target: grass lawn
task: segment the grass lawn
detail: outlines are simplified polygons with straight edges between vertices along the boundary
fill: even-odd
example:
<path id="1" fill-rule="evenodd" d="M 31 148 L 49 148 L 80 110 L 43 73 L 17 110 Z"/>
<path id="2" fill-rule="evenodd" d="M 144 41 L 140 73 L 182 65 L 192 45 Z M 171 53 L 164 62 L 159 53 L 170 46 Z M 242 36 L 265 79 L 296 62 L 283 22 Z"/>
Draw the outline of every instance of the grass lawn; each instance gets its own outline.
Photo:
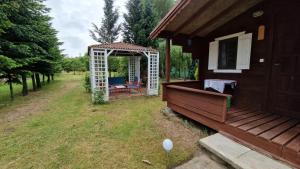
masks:
<path id="1" fill-rule="evenodd" d="M 11 102 L 10 98 L 10 94 L 9 85 L 4 83 L 0 83 L 0 107 L 2 106 L 9 105 Z M 13 84 L 13 88 L 14 96 L 17 97 L 22 95 L 22 85 L 18 84 Z M 28 86 L 29 90 L 32 90 L 31 80 L 29 79 L 26 81 L 28 82 Z"/>
<path id="2" fill-rule="evenodd" d="M 160 97 L 139 97 L 117 100 L 105 105 L 99 105 L 95 106 L 90 103 L 90 94 L 85 93 L 82 87 L 82 76 L 66 75 L 62 75 L 58 80 L 44 87 L 42 91 L 32 93 L 26 98 L 21 97 L 16 99 L 15 103 L 0 109 L 0 142 L 0 168 L 111 168 L 166 168 L 167 164 L 166 156 L 162 148 L 161 144 L 164 138 L 169 137 L 173 140 L 175 145 L 171 155 L 169 166 L 175 166 L 189 159 L 197 147 L 196 144 L 199 135 L 189 131 L 180 121 L 170 121 L 160 113 L 161 108 L 165 107 L 165 103 L 161 101 Z M 146 160 L 150 161 L 153 165 L 147 165 L 141 161 Z M 188 142 L 189 137 L 195 140 Z"/>

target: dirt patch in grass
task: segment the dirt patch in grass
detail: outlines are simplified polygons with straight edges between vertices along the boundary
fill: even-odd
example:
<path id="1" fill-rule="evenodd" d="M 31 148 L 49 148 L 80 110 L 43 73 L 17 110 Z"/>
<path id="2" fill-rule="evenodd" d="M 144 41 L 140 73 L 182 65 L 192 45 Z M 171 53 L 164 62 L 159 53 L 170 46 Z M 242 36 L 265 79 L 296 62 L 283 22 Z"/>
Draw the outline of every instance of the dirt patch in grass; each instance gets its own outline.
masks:
<path id="1" fill-rule="evenodd" d="M 16 106 L 13 106 L 9 108 L 4 108 L 0 109 L 0 123 L 4 123 L 13 122 L 17 120 L 24 119 L 29 116 L 35 115 L 41 112 L 47 107 L 48 103 L 52 102 L 55 99 L 65 95 L 65 93 L 66 93 L 78 86 L 78 82 L 76 81 L 70 81 L 67 86 L 66 84 L 61 86 L 59 86 L 59 91 L 54 92 L 48 91 L 46 93 L 42 90 L 30 93 L 30 95 L 26 96 L 26 100 L 23 103 Z"/>
<path id="2" fill-rule="evenodd" d="M 164 117 L 162 117 L 157 120 L 156 121 L 157 125 L 161 127 L 158 127 L 170 138 L 177 140 L 180 144 L 186 148 L 191 148 L 196 147 L 196 144 L 195 144 L 201 137 L 199 133 L 196 133 L 185 127 L 181 124 L 179 120 L 175 119 L 175 117 L 171 119 Z"/>
<path id="3" fill-rule="evenodd" d="M 215 133 L 215 131 L 204 126 L 173 111 L 165 107 L 163 108 L 162 108 L 160 113 L 155 114 L 155 122 L 160 132 L 164 133 L 166 137 L 170 138 L 175 144 L 175 146 L 179 146 L 185 150 L 186 152 L 190 152 L 190 153 L 189 157 L 179 163 L 173 165 L 172 167 L 180 166 L 193 158 L 195 158 L 199 156 L 199 154 L 206 153 L 200 148 L 199 143 L 200 139 L 208 136 Z M 213 162 L 214 160 L 209 159 Z"/>
<path id="4" fill-rule="evenodd" d="M 189 119 L 174 112 L 169 113 L 165 113 L 166 109 L 167 108 L 163 108 L 159 114 L 156 114 L 155 119 L 156 117 L 156 123 L 162 131 L 163 132 L 170 138 L 171 138 L 177 142 L 182 146 L 187 149 L 194 152 L 199 149 L 198 143 L 199 139 L 206 137 L 212 133 L 214 132 L 204 126 L 202 126 L 196 122 L 193 121 Z"/>

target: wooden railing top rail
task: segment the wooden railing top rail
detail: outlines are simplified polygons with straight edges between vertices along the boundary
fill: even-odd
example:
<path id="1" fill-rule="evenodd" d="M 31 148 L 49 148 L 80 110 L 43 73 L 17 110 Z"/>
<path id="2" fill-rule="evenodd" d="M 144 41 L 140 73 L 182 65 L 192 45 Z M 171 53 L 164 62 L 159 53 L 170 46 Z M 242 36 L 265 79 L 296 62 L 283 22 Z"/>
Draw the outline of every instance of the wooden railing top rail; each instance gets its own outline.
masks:
<path id="1" fill-rule="evenodd" d="M 180 90 L 187 91 L 195 93 L 204 94 L 217 96 L 224 97 L 229 98 L 227 97 L 232 97 L 232 95 L 219 93 L 207 91 L 202 90 L 198 89 L 197 89 L 186 87 L 174 85 L 168 85 L 165 87 L 170 88 L 176 89 Z"/>
<path id="2" fill-rule="evenodd" d="M 188 80 L 186 81 L 169 82 L 165 82 L 161 84 L 164 85 L 174 85 L 172 84 L 176 85 L 175 84 L 181 85 L 180 84 L 195 83 L 201 83 L 201 81 L 195 80 Z"/>

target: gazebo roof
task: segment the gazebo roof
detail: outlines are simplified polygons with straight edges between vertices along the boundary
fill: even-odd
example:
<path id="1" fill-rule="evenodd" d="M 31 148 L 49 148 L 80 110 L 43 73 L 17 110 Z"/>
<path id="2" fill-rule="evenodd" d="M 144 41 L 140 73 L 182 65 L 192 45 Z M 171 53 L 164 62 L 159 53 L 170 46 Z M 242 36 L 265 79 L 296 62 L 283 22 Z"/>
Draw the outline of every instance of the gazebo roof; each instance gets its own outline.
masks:
<path id="1" fill-rule="evenodd" d="M 107 43 L 91 45 L 90 44 L 89 49 L 92 48 L 109 49 L 120 51 L 137 52 L 158 52 L 157 50 L 150 47 L 145 47 L 132 44 L 121 42 L 116 42 L 114 43 Z"/>

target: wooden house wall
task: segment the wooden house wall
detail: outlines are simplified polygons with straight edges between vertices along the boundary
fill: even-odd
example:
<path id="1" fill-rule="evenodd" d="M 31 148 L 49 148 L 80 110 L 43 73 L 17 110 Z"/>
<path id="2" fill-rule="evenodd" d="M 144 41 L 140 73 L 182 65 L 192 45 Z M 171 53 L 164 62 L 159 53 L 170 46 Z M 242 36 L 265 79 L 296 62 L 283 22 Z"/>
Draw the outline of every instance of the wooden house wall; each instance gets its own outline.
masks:
<path id="1" fill-rule="evenodd" d="M 234 103 L 238 106 L 245 106 L 257 107 L 258 109 L 267 110 L 269 102 L 269 89 L 272 82 L 270 81 L 272 60 L 273 51 L 273 47 L 276 43 L 273 39 L 274 32 L 276 28 L 273 23 L 274 18 L 274 14 L 277 10 L 277 14 L 287 17 L 284 13 L 293 6 L 293 2 L 298 3 L 298 1 L 290 0 L 289 1 L 275 0 L 270 1 L 268 0 L 257 5 L 241 15 L 212 32 L 206 37 L 193 41 L 191 52 L 193 53 L 193 58 L 198 58 L 200 62 L 199 74 L 200 80 L 208 79 L 212 78 L 237 80 L 238 84 L 238 88 L 235 90 L 234 97 Z M 215 38 L 239 32 L 244 31 L 248 33 L 253 33 L 252 49 L 251 54 L 251 62 L 249 70 L 245 70 L 240 74 L 215 73 L 212 71 L 208 71 L 208 50 L 209 42 L 214 40 Z M 257 40 L 258 34 L 258 29 L 260 25 L 265 25 L 265 40 Z M 261 9 L 264 13 L 261 17 L 255 18 L 253 16 L 253 12 L 257 11 Z M 264 59 L 263 63 L 258 62 L 260 59 Z"/>
<path id="2" fill-rule="evenodd" d="M 228 23 L 211 33 L 206 37 L 208 41 L 214 41 L 215 38 L 239 32 L 245 31 L 248 33 L 253 33 L 252 49 L 251 54 L 251 62 L 249 70 L 243 70 L 241 74 L 223 73 L 213 73 L 213 71 L 208 71 L 207 68 L 208 58 L 204 56 L 200 58 L 204 58 L 201 65 L 203 73 L 205 79 L 215 78 L 220 79 L 230 79 L 238 81 L 238 87 L 235 91 L 234 96 L 235 104 L 240 105 L 244 105 L 255 106 L 261 108 L 264 101 L 264 97 L 266 89 L 266 81 L 268 65 L 267 63 L 269 58 L 268 55 L 268 49 L 270 42 L 270 29 L 271 25 L 270 20 L 270 11 L 271 9 L 268 3 L 264 3 L 258 5 L 252 9 L 245 13 Z M 265 25 L 266 29 L 265 39 L 261 41 L 257 40 L 258 29 L 259 25 Z M 258 18 L 253 18 L 252 13 L 257 10 L 264 10 L 264 15 Z M 259 59 L 265 59 L 265 63 L 259 63 Z"/>

